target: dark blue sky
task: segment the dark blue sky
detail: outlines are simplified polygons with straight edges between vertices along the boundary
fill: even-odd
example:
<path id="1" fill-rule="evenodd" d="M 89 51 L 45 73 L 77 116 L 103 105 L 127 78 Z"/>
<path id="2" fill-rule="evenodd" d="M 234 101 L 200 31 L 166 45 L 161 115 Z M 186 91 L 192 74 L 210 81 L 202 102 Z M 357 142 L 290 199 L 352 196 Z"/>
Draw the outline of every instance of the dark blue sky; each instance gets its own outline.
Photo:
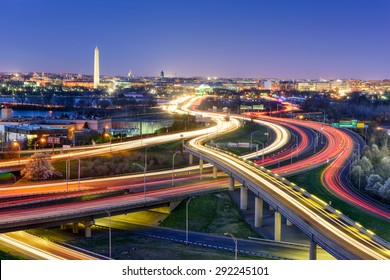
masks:
<path id="1" fill-rule="evenodd" d="M 85 0 L 15 0 L 9 1 L 1 0 L 0 7 L 0 71 L 25 71 L 64 72 L 93 74 L 93 51 L 96 45 L 100 50 L 101 74 L 117 74 L 124 75 L 131 69 L 135 75 L 158 75 L 162 69 L 167 75 L 188 76 L 308 78 L 351 78 L 374 79 L 390 78 L 390 0 L 239 0 L 234 1 L 226 0 L 166 0 L 162 1 L 142 0 L 117 0 L 113 1 Z"/>

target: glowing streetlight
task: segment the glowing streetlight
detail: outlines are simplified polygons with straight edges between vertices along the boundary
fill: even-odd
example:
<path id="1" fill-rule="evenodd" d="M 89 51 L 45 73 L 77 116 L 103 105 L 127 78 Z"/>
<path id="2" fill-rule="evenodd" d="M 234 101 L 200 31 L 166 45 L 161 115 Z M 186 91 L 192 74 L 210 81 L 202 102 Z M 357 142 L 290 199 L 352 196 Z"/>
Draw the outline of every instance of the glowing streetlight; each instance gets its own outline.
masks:
<path id="1" fill-rule="evenodd" d="M 34 145 L 34 153 L 36 153 L 36 150 L 37 146 L 39 143 L 43 144 L 47 141 L 46 140 L 45 138 L 40 138 Z"/>
<path id="2" fill-rule="evenodd" d="M 16 140 L 14 140 L 12 145 L 18 147 L 18 162 L 20 165 L 21 150 L 19 142 Z"/>
<path id="3" fill-rule="evenodd" d="M 110 140 L 110 154 L 112 152 L 112 148 L 111 143 L 112 145 L 112 139 L 111 134 L 107 133 L 109 132 L 104 132 L 103 137 L 105 138 L 109 138 Z"/>

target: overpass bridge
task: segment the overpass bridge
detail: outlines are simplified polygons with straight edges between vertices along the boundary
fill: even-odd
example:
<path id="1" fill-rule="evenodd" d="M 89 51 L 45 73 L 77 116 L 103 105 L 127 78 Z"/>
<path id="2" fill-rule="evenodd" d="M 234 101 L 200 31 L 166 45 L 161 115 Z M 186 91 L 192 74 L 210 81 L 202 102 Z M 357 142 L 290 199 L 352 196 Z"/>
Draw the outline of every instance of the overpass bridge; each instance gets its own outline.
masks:
<path id="1" fill-rule="evenodd" d="M 280 240 L 282 215 L 302 231 L 311 239 L 310 248 L 310 259 L 316 259 L 316 248 L 317 244 L 338 259 L 390 259 L 390 244 L 356 222 L 350 219 L 337 210 L 308 192 L 276 174 L 247 160 L 243 160 L 236 156 L 210 147 L 203 146 L 203 142 L 211 138 L 207 135 L 188 141 L 185 146 L 186 151 L 199 158 L 201 173 L 204 162 L 212 163 L 213 167 L 213 176 L 216 177 L 218 168 L 230 176 L 230 184 L 229 189 L 233 190 L 235 179 L 242 184 L 241 191 L 241 209 L 247 209 L 248 189 L 256 195 L 255 206 L 255 227 L 262 227 L 263 202 L 268 203 L 275 210 L 275 221 L 274 234 L 275 240 Z"/>
<path id="2" fill-rule="evenodd" d="M 217 192 L 226 190 L 228 186 L 219 184 L 215 185 L 208 183 L 204 185 L 174 187 L 156 190 L 147 192 L 147 196 L 143 193 L 138 193 L 100 199 L 96 201 L 80 202 L 34 208 L 5 211 L 0 213 L 0 233 L 43 227 L 61 226 L 63 228 L 71 222 L 74 234 L 78 232 L 78 227 L 79 223 L 84 224 L 86 237 L 91 237 L 91 226 L 94 225 L 94 220 L 98 218 L 123 214 L 156 208 L 163 208 L 164 211 L 170 211 L 173 204 L 176 204 L 189 197 Z"/>

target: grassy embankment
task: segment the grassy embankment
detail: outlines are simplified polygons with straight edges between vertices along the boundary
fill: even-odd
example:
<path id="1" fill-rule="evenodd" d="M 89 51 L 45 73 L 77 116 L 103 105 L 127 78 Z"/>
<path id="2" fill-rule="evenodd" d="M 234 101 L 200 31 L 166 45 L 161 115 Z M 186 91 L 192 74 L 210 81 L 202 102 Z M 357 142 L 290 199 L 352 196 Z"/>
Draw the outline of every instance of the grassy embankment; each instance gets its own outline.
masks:
<path id="1" fill-rule="evenodd" d="M 306 173 L 293 176 L 287 178 L 301 187 L 305 188 L 310 193 L 315 195 L 321 199 L 327 202 L 331 201 L 331 205 L 352 219 L 358 222 L 368 229 L 370 229 L 381 237 L 390 242 L 390 223 L 389 223 L 358 208 L 350 205 L 350 204 L 340 199 L 327 190 L 323 185 L 320 178 L 324 168 L 322 167 Z"/>

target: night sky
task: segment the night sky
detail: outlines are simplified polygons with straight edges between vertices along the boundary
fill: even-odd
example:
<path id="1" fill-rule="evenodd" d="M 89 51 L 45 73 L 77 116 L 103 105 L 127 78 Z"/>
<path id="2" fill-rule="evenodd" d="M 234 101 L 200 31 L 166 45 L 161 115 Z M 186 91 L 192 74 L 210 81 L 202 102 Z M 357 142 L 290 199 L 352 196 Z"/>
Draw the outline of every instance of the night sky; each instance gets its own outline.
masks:
<path id="1" fill-rule="evenodd" d="M 226 0 L 166 0 L 162 1 L 142 0 L 113 0 L 109 1 L 89 0 L 0 0 L 0 72 L 17 71 L 27 71 L 93 74 L 93 53 L 95 46 L 99 46 L 101 74 L 124 75 L 130 70 L 137 76 L 157 76 L 163 69 L 167 76 L 199 76 L 271 78 L 344 78 L 377 79 L 390 78 L 390 0 L 239 0 L 234 1 Z"/>

